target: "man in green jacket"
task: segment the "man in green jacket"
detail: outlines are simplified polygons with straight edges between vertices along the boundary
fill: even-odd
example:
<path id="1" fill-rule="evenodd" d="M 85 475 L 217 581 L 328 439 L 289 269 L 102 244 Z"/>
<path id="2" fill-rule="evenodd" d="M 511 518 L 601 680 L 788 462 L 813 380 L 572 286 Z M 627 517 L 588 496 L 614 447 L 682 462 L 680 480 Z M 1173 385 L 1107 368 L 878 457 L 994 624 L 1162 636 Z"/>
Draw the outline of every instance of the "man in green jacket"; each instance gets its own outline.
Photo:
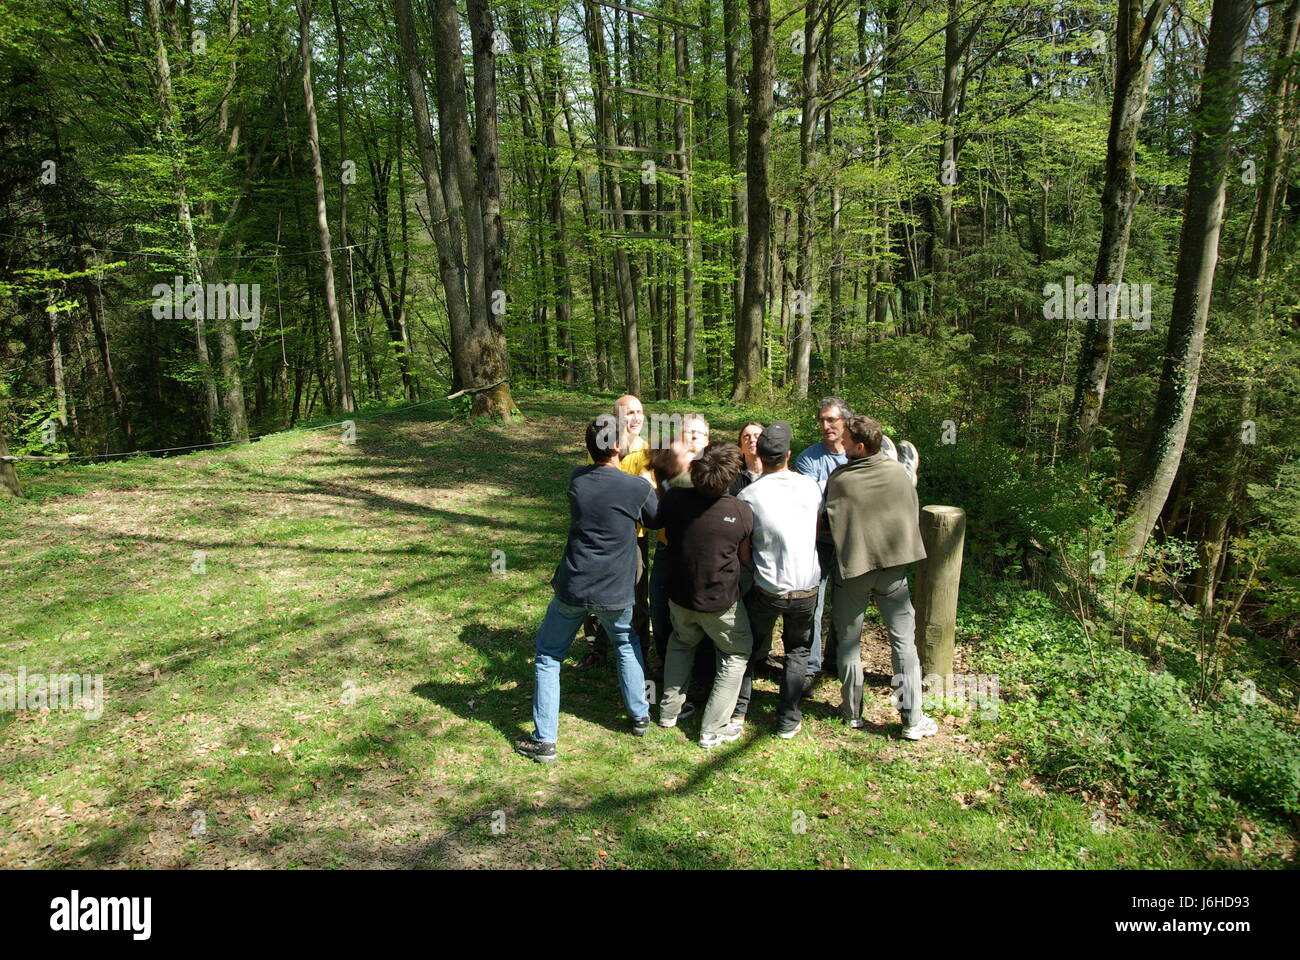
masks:
<path id="1" fill-rule="evenodd" d="M 937 723 L 921 710 L 921 669 L 915 642 L 915 616 L 907 581 L 906 566 L 926 557 L 919 527 L 919 503 L 913 483 L 904 467 L 881 451 L 882 429 L 875 419 L 861 415 L 847 418 L 843 439 L 848 462 L 834 471 L 827 480 L 825 514 L 835 549 L 833 631 L 842 694 L 841 715 L 854 729 L 863 729 L 862 696 L 861 637 L 866 604 L 874 596 L 890 636 L 892 663 L 904 738 L 918 740 L 937 733 Z"/>

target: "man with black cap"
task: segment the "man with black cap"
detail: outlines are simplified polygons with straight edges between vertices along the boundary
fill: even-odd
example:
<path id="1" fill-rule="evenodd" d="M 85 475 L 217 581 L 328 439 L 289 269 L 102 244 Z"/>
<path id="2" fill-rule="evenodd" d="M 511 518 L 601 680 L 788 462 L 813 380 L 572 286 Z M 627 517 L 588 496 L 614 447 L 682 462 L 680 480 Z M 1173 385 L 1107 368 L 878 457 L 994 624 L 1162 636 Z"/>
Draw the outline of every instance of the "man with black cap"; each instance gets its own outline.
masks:
<path id="1" fill-rule="evenodd" d="M 778 617 L 782 620 L 785 657 L 777 716 L 779 737 L 790 739 L 802 728 L 799 700 L 803 690 L 820 577 L 816 537 L 822 494 L 817 480 L 790 470 L 792 427 L 787 421 L 775 421 L 758 436 L 757 451 L 764 472 L 737 497 L 750 506 L 754 518 L 751 545 L 754 584 L 745 601 L 755 642 L 733 714 L 732 723 L 743 723 L 752 695 L 752 679 L 757 665 L 762 663 L 770 652 L 773 628 Z"/>

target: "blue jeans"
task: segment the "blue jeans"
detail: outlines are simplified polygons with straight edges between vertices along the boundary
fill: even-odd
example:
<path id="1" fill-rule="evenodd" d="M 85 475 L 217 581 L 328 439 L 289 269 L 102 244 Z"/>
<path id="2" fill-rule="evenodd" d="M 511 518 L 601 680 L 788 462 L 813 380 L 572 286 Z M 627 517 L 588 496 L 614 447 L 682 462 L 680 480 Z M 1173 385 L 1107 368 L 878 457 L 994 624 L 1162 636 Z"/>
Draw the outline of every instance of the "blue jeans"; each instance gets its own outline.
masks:
<path id="1" fill-rule="evenodd" d="M 583 607 L 570 605 L 554 596 L 549 605 L 536 637 L 535 688 L 533 707 L 534 729 L 532 739 L 541 742 L 555 742 L 557 738 L 560 691 L 560 667 L 587 614 L 593 612 L 605 628 L 614 648 L 622 696 L 633 719 L 648 717 L 649 707 L 645 697 L 644 665 L 640 643 L 632 627 L 633 607 L 620 610 L 590 611 Z"/>

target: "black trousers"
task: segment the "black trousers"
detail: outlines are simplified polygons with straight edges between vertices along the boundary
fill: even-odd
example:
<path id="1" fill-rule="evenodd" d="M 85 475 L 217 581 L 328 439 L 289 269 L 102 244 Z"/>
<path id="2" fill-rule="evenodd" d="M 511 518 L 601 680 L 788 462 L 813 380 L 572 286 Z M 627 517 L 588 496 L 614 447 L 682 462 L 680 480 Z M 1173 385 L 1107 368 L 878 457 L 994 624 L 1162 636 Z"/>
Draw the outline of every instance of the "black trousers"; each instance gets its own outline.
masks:
<path id="1" fill-rule="evenodd" d="M 811 628 L 817 600 L 817 595 L 792 599 L 779 599 L 763 594 L 756 585 L 744 599 L 754 640 L 753 649 L 742 683 L 733 715 L 745 716 L 753 695 L 752 680 L 757 666 L 763 662 L 771 651 L 774 626 L 778 617 L 782 620 L 782 637 L 785 653 L 777 715 L 779 729 L 788 729 L 801 721 L 799 705 L 810 651 Z"/>

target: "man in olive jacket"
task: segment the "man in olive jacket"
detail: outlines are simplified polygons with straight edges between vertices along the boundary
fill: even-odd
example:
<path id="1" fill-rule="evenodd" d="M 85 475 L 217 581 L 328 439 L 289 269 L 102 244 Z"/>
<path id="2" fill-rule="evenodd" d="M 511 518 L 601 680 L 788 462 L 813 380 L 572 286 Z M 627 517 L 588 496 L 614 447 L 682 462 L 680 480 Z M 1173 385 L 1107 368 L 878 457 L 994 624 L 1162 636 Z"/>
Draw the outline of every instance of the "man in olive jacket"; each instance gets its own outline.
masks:
<path id="1" fill-rule="evenodd" d="M 844 440 L 848 462 L 835 470 L 827 480 L 825 514 L 835 549 L 833 634 L 842 693 L 841 714 L 848 725 L 863 729 L 862 696 L 861 637 L 866 604 L 874 596 L 890 636 L 893 669 L 904 739 L 918 740 L 937 732 L 937 724 L 921 711 L 921 669 L 915 642 L 915 615 L 906 578 L 906 565 L 926 558 L 919 527 L 919 500 L 905 467 L 881 451 L 882 431 L 879 422 L 867 416 L 852 416 L 846 421 Z"/>

